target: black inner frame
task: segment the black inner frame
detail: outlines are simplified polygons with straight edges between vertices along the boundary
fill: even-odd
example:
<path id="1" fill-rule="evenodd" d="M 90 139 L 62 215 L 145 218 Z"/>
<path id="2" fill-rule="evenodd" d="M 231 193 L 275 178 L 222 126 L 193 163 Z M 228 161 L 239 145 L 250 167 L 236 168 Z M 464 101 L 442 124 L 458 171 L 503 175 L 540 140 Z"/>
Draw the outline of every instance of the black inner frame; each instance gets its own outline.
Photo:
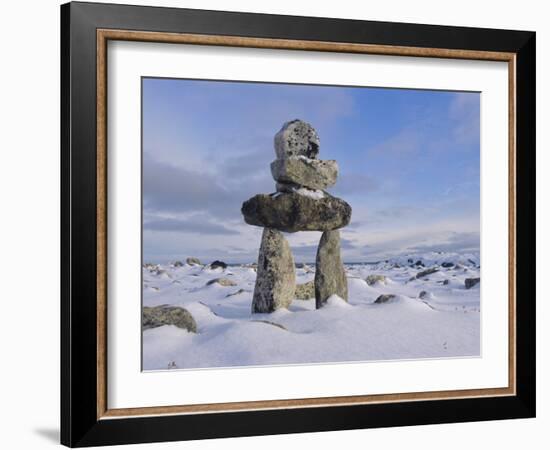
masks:
<path id="1" fill-rule="evenodd" d="M 535 104 L 535 32 L 288 16 L 76 2 L 61 6 L 61 406 L 61 443 L 68 446 L 86 446 L 305 432 L 535 417 Z M 322 41 L 504 52 L 516 53 L 516 199 L 517 270 L 516 297 L 516 374 L 517 396 L 456 399 L 288 409 L 105 419 L 97 420 L 97 312 L 96 143 L 96 32 L 98 28 Z"/>

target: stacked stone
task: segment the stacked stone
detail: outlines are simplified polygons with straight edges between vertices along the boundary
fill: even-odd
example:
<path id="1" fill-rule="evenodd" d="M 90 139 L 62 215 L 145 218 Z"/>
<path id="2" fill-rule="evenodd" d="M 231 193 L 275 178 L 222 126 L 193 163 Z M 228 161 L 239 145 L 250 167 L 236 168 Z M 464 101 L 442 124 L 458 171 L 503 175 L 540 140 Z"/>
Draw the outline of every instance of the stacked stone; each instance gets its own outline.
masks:
<path id="1" fill-rule="evenodd" d="M 351 206 L 343 200 L 327 193 L 325 189 L 335 184 L 338 174 L 338 163 L 333 160 L 324 161 L 317 159 L 320 143 L 318 135 L 312 126 L 298 119 L 284 124 L 274 139 L 276 158 L 271 165 L 271 172 L 276 183 L 277 192 L 270 194 L 258 194 L 243 203 L 242 212 L 246 223 L 264 227 L 259 253 L 257 275 L 252 304 L 252 312 L 265 313 L 289 306 L 295 295 L 295 270 L 293 257 L 287 241 L 281 232 L 316 231 L 323 232 L 318 248 L 316 260 L 315 287 L 316 307 L 321 308 L 330 296 L 335 294 L 347 301 L 347 282 L 340 254 L 340 237 L 338 229 L 347 225 L 351 218 Z"/>

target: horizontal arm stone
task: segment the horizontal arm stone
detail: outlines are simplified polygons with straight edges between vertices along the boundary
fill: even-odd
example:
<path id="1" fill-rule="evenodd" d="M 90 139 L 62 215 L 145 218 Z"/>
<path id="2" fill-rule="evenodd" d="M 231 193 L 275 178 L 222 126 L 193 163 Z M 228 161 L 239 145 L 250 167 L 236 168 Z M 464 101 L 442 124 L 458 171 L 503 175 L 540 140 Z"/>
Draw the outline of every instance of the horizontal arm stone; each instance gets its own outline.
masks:
<path id="1" fill-rule="evenodd" d="M 343 200 L 325 193 L 323 198 L 318 199 L 295 193 L 279 193 L 275 194 L 259 194 L 244 202 L 241 211 L 247 224 L 270 228 L 286 232 L 309 231 L 325 231 L 338 229 L 347 226 L 351 218 L 352 207 Z"/>

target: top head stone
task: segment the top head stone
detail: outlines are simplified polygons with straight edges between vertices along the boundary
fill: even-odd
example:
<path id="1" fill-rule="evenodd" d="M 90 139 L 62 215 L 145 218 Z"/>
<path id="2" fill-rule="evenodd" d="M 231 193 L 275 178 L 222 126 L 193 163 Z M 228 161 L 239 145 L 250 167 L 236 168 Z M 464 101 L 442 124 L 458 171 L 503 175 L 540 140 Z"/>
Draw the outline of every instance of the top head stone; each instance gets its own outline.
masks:
<path id="1" fill-rule="evenodd" d="M 278 159 L 285 159 L 290 157 L 303 156 L 313 159 L 316 158 L 319 151 L 320 140 L 314 128 L 306 122 L 296 119 L 295 120 L 285 123 L 279 132 L 275 135 L 274 142 L 276 154 Z"/>

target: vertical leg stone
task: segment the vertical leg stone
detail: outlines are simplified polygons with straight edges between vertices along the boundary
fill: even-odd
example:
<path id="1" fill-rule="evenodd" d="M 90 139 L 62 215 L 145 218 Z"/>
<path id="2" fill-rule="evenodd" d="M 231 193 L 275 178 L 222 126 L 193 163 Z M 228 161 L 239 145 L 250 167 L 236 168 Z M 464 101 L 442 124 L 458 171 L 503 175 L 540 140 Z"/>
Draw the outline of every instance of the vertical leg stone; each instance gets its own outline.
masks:
<path id="1" fill-rule="evenodd" d="M 294 298 L 295 288 L 295 267 L 289 244 L 281 232 L 270 228 L 264 228 L 259 254 L 258 262 L 257 275 L 253 297 L 252 306 L 252 313 L 269 313 L 281 308 L 285 308 L 289 306 Z"/>
<path id="2" fill-rule="evenodd" d="M 340 234 L 338 230 L 323 232 L 322 236 L 319 243 L 316 260 L 315 285 L 316 308 L 318 309 L 322 307 L 330 296 L 335 294 L 347 301 L 348 297 L 348 293 L 347 280 L 342 261 L 340 251 Z"/>

